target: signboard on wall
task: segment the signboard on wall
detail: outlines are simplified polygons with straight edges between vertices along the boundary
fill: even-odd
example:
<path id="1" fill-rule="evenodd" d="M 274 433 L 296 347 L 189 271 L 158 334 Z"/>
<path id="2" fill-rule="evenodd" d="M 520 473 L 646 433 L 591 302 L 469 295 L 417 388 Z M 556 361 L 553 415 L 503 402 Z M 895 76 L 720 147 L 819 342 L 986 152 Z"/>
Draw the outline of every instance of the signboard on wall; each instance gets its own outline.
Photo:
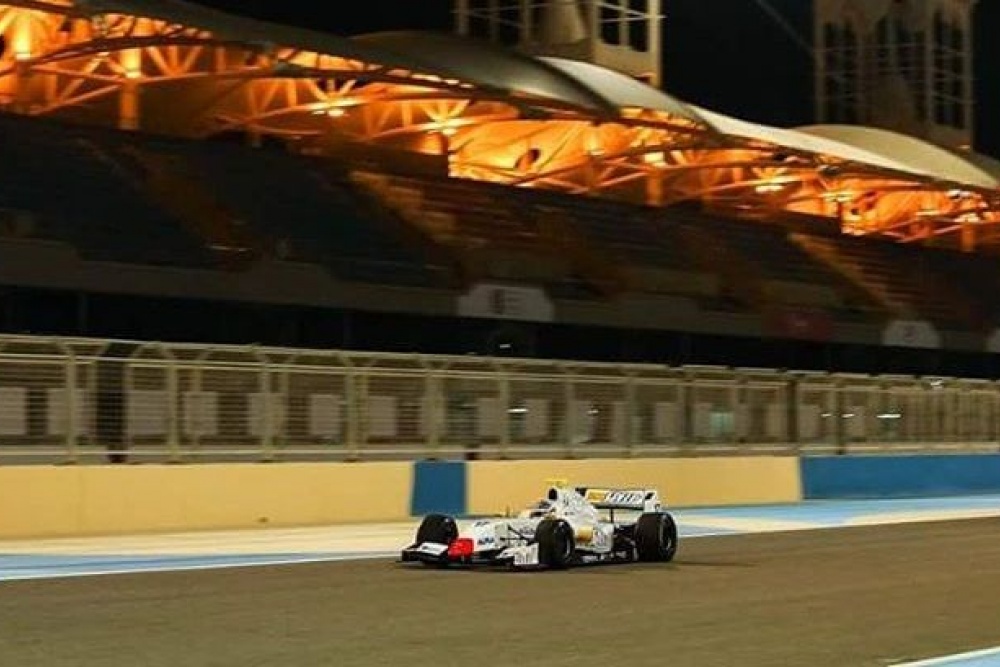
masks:
<path id="1" fill-rule="evenodd" d="M 821 310 L 805 309 L 783 309 L 770 313 L 766 320 L 766 325 L 769 333 L 781 337 L 822 342 L 830 341 L 833 336 L 834 325 L 833 320 L 829 313 Z"/>
<path id="2" fill-rule="evenodd" d="M 995 329 L 992 333 L 986 340 L 985 347 L 985 351 L 992 353 L 1000 353 L 1000 329 Z"/>
<path id="3" fill-rule="evenodd" d="M 940 335 L 930 322 L 915 320 L 896 320 L 889 323 L 883 332 L 882 341 L 883 345 L 896 347 L 925 348 L 935 349 L 941 347 Z"/>
<path id="4" fill-rule="evenodd" d="M 469 317 L 546 322 L 554 322 L 554 306 L 543 289 L 535 287 L 494 284 L 478 284 L 457 299 L 457 311 L 460 316 Z"/>

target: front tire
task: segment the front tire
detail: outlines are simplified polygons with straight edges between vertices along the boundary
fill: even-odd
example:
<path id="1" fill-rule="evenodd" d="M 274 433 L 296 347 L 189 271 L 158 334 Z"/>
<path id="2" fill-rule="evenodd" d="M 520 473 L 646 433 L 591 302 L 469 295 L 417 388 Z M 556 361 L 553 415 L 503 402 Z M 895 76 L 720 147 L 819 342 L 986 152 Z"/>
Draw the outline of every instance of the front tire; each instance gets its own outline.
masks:
<path id="1" fill-rule="evenodd" d="M 673 560 L 677 549 L 677 529 L 675 521 L 670 514 L 662 512 L 645 513 L 640 516 L 635 527 L 635 540 L 638 560 L 644 562 L 668 562 Z"/>
<path id="2" fill-rule="evenodd" d="M 571 564 L 575 551 L 575 541 L 574 532 L 569 523 L 561 519 L 543 519 L 536 528 L 535 537 L 538 547 L 539 563 L 551 569 L 565 569 Z"/>
<path id="3" fill-rule="evenodd" d="M 445 544 L 449 544 L 457 538 L 459 533 L 457 525 L 454 519 L 450 516 L 439 514 L 431 514 L 424 517 L 418 529 L 416 537 L 417 543 L 430 542 Z"/>

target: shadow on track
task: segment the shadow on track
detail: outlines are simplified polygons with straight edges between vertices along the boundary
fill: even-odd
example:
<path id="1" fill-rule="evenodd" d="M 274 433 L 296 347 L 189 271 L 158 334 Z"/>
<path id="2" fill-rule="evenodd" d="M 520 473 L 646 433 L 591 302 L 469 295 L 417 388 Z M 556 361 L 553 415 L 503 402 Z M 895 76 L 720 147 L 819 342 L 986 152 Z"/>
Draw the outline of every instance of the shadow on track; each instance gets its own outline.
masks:
<path id="1" fill-rule="evenodd" d="M 577 574 L 599 574 L 603 575 L 618 574 L 625 576 L 638 572 L 645 572 L 653 570 L 673 572 L 690 568 L 740 568 L 747 569 L 756 567 L 755 563 L 725 560 L 678 560 L 666 563 L 596 563 L 577 565 L 561 570 L 551 570 L 543 568 L 531 569 L 517 569 L 505 566 L 473 565 L 424 565 L 417 563 L 394 562 L 393 566 L 403 570 L 409 570 L 418 572 L 447 573 L 488 574 L 517 575 L 544 574 L 551 576 Z"/>

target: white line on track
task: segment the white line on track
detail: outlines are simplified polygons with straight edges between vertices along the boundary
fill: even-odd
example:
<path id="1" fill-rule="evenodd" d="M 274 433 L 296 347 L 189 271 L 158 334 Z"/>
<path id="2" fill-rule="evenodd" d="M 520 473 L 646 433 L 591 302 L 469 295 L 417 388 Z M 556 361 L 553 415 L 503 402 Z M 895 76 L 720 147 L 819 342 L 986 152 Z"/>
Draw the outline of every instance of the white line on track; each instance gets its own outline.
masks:
<path id="1" fill-rule="evenodd" d="M 19 572 L 5 572 L 0 568 L 0 584 L 6 581 L 16 581 L 113 575 L 136 574 L 257 567 L 280 566 L 311 563 L 380 560 L 398 557 L 399 551 L 327 554 L 312 557 L 307 556 L 283 559 L 271 559 L 265 558 L 228 563 L 169 563 L 155 564 L 136 562 L 134 566 L 106 569 L 81 563 L 80 567 L 67 571 L 53 572 L 27 569 Z M 681 535 L 682 539 L 692 539 L 706 537 L 726 536 L 736 534 L 728 531 L 716 532 L 706 531 L 688 535 Z"/>
<path id="2" fill-rule="evenodd" d="M 397 556 L 395 552 L 387 553 L 341 554 L 299 558 L 221 563 L 146 565 L 138 562 L 133 568 L 99 569 L 88 570 L 84 569 L 58 573 L 44 572 L 25 572 L 7 576 L 0 572 L 0 584 L 7 581 L 72 578 L 77 577 L 134 574 L 144 574 L 148 573 L 256 567 L 279 566 L 298 564 L 345 561 L 378 560 Z"/>
<path id="3" fill-rule="evenodd" d="M 82 562 L 77 566 L 64 562 L 56 572 L 54 568 L 23 566 L 14 570 L 5 570 L 0 564 L 0 582 L 33 579 L 55 579 L 59 578 L 235 568 L 278 566 L 309 563 L 388 559 L 398 556 L 398 550 L 374 548 L 361 552 L 318 553 L 311 555 L 308 551 L 286 558 L 249 557 L 239 553 L 225 554 L 242 559 L 234 562 L 192 562 L 192 553 L 179 553 L 163 554 L 163 563 L 136 562 L 127 566 L 102 568 L 99 564 Z M 686 533 L 682 522 L 680 538 L 684 540 L 706 537 L 726 537 L 750 534 L 835 529 L 855 527 L 852 523 L 822 523 L 798 525 L 784 524 L 780 525 L 744 523 L 734 530 L 720 530 L 713 526 L 698 526 L 698 518 L 692 517 L 691 533 Z M 902 517 L 887 516 L 880 522 L 866 522 L 862 525 L 902 523 L 916 523 L 931 520 L 929 515 L 906 515 Z M 960 511 L 948 517 L 934 516 L 934 520 L 960 520 L 974 518 L 980 514 L 964 515 Z M 948 661 L 899 665 L 899 667 L 924 667 L 928 665 L 948 665 Z M 9 554 L 27 556 L 38 555 L 26 550 L 19 549 Z M 61 555 L 72 558 L 73 554 L 59 554 L 49 551 L 46 556 Z M 1000 514 L 1000 509 L 991 509 L 993 515 Z M 121 553 L 111 554 L 126 559 Z"/>
<path id="4" fill-rule="evenodd" d="M 989 648 L 912 662 L 896 663 L 892 667 L 940 667 L 951 666 L 982 667 L 1000 665 L 1000 647 Z"/>

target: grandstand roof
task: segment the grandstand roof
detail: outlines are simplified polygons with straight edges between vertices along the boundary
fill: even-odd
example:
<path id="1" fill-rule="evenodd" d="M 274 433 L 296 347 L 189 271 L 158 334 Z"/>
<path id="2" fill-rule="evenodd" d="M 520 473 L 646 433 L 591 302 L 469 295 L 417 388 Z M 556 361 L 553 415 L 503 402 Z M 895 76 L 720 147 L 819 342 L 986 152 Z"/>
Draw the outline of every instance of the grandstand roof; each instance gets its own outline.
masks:
<path id="1" fill-rule="evenodd" d="M 890 158 L 908 171 L 923 174 L 943 180 L 969 184 L 987 188 L 996 188 L 1000 183 L 997 174 L 992 174 L 970 158 L 914 137 L 879 128 L 833 124 L 798 127 L 797 132 L 834 141 L 847 146 L 862 148 L 872 153 Z"/>
<path id="2" fill-rule="evenodd" d="M 449 71 L 461 79 L 482 88 L 501 91 L 511 95 L 528 95 L 552 99 L 599 113 L 617 115 L 619 106 L 602 91 L 586 81 L 544 60 L 528 56 L 484 41 L 460 38 L 449 34 L 413 31 L 394 31 L 366 34 L 352 38 L 355 43 L 373 47 L 378 52 L 391 53 L 400 60 L 410 64 L 411 68 L 434 72 Z"/>
<path id="3" fill-rule="evenodd" d="M 319 53 L 329 54 L 392 66 L 402 64 L 392 61 L 391 54 L 379 53 L 376 49 L 362 45 L 349 38 L 327 33 L 262 21 L 224 12 L 183 0 L 86 0 L 86 2 L 72 2 L 72 9 L 88 15 L 104 13 L 111 13 L 155 19 L 208 31 L 216 37 L 234 42 L 293 47 Z M 10 4 L 19 5 L 16 0 Z M 449 69 L 443 66 L 439 71 Z"/>
<path id="4" fill-rule="evenodd" d="M 8 110 L 39 115 L 101 117 L 126 129 L 140 128 L 202 136 L 235 129 L 302 140 L 335 135 L 354 142 L 385 143 L 399 149 L 448 155 L 452 175 L 525 185 L 628 196 L 661 205 L 695 197 L 742 209 L 783 210 L 837 218 L 852 232 L 885 234 L 909 240 L 962 231 L 964 244 L 975 236 L 972 223 L 1000 222 L 1000 168 L 981 156 L 968 156 L 887 131 L 855 126 L 815 126 L 787 130 L 744 121 L 692 105 L 620 73 L 593 64 L 552 57 L 534 57 L 494 45 L 446 34 L 400 31 L 345 37 L 238 17 L 180 0 L 10 0 L 0 5 L 0 31 L 9 47 L 0 56 L 0 99 Z"/>
<path id="5" fill-rule="evenodd" d="M 868 149 L 863 142 L 857 143 L 844 142 L 822 135 L 758 124 L 738 119 L 704 109 L 698 109 L 699 114 L 704 118 L 717 130 L 725 135 L 749 139 L 808 153 L 838 157 L 849 161 L 897 171 L 929 176 L 934 175 L 924 168 L 898 159 L 892 152 L 876 152 Z"/>
<path id="6" fill-rule="evenodd" d="M 962 158 L 971 162 L 982 170 L 989 174 L 998 182 L 1000 182 L 1000 161 L 993 157 L 969 150 L 964 150 L 960 151 Z"/>

